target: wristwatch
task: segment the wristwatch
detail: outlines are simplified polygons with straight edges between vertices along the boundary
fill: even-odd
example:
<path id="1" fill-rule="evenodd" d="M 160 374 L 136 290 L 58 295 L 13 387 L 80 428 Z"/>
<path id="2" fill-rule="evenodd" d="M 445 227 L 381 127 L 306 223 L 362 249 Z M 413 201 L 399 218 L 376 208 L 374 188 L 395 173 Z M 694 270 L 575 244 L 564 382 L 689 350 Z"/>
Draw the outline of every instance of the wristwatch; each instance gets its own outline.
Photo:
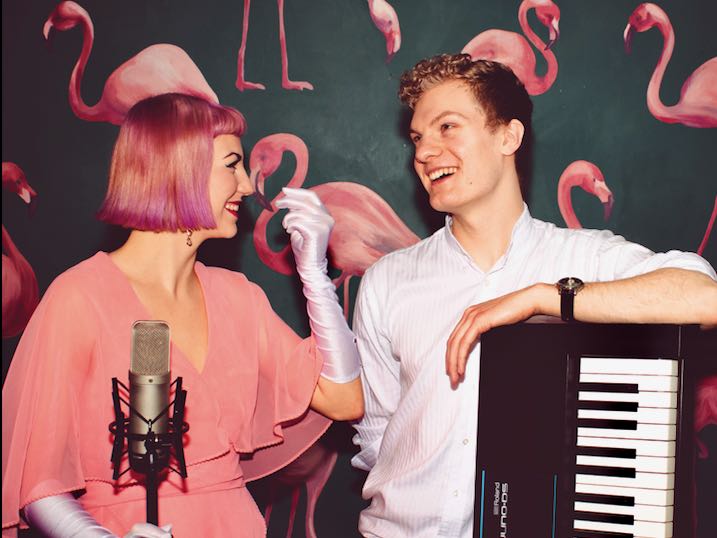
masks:
<path id="1" fill-rule="evenodd" d="M 584 286 L 583 281 L 575 277 L 568 277 L 559 280 L 556 285 L 561 298 L 561 319 L 564 321 L 570 321 L 574 320 L 574 297 Z"/>

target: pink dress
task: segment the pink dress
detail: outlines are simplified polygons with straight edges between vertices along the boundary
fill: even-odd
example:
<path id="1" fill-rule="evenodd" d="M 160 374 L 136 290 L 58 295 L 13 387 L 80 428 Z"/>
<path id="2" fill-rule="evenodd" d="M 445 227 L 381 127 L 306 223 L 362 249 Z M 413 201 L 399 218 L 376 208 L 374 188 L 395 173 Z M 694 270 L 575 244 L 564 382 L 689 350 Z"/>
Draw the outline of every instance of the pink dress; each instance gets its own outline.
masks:
<path id="1" fill-rule="evenodd" d="M 127 384 L 132 322 L 151 318 L 128 281 L 106 253 L 101 252 L 60 275 L 48 289 L 20 341 L 3 388 L 2 493 L 3 536 L 15 535 L 22 507 L 35 500 L 58 493 L 85 491 L 79 500 L 97 520 L 121 537 L 135 522 L 145 521 L 145 488 L 141 485 L 142 475 L 125 474 L 116 482 L 112 480 L 110 423 L 114 420 L 111 393 L 112 376 Z M 264 521 L 244 483 L 265 476 L 291 462 L 322 435 L 331 421 L 308 409 L 322 363 L 312 338 L 302 340 L 274 313 L 263 291 L 240 273 L 195 264 L 205 299 L 208 323 L 208 349 L 204 369 L 199 373 L 174 344 L 171 349 L 171 377 L 182 376 L 187 393 L 186 420 L 191 426 L 184 439 L 188 476 L 186 481 L 173 472 L 159 486 L 159 524 L 172 523 L 175 538 L 192 537 L 265 536 Z"/>

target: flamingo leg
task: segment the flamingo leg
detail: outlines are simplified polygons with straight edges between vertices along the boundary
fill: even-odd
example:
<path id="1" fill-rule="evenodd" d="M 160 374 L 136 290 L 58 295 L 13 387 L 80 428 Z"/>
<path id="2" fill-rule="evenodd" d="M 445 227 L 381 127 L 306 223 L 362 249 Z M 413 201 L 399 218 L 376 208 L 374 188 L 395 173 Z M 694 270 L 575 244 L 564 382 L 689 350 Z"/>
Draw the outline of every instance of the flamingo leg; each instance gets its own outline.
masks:
<path id="1" fill-rule="evenodd" d="M 337 457 L 337 452 L 333 451 L 325 461 L 321 468 L 316 473 L 309 476 L 306 481 L 307 497 L 306 522 L 306 526 L 305 530 L 306 538 L 317 538 L 314 525 L 314 515 L 318 499 L 334 468 Z"/>
<path id="2" fill-rule="evenodd" d="M 245 60 L 246 46 L 248 34 L 250 8 L 251 0 L 244 0 L 243 18 L 242 27 L 242 38 L 237 61 L 237 77 L 234 85 L 241 91 L 252 89 L 264 90 L 265 86 L 259 83 L 249 82 L 245 80 L 244 75 Z"/>
<path id="3" fill-rule="evenodd" d="M 282 71 L 282 88 L 289 90 L 302 90 L 306 89 L 310 90 L 314 89 L 312 84 L 305 81 L 291 81 L 288 77 L 288 58 L 286 40 L 284 18 L 284 0 L 277 0 L 278 5 L 279 17 L 280 43 L 281 49 Z"/>
<path id="4" fill-rule="evenodd" d="M 350 284 L 351 275 L 348 275 L 343 283 L 343 306 L 344 316 L 348 323 L 349 315 L 350 290 Z"/>
<path id="5" fill-rule="evenodd" d="M 298 505 L 300 493 L 300 489 L 299 486 L 295 486 L 292 491 L 291 503 L 288 524 L 286 537 L 291 538 Z"/>
<path id="6" fill-rule="evenodd" d="M 701 255 L 706 247 L 709 238 L 714 224 L 717 217 L 717 197 L 716 195 L 714 207 L 703 238 L 697 250 L 697 254 Z"/>

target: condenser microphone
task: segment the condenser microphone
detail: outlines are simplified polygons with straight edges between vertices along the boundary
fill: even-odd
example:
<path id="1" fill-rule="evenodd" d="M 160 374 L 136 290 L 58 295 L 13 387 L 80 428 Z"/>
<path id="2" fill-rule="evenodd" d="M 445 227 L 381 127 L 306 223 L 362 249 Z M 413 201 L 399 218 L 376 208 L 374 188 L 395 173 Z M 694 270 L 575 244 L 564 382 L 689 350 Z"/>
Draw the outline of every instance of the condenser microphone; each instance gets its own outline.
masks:
<path id="1" fill-rule="evenodd" d="M 148 468 L 162 468 L 169 459 L 169 450 L 161 447 L 155 454 L 147 455 L 147 439 L 154 439 L 154 434 L 167 434 L 169 427 L 168 409 L 170 394 L 170 331 L 167 322 L 155 320 L 151 321 L 137 321 L 132 325 L 131 348 L 131 357 L 129 375 L 129 386 L 130 408 L 128 434 L 129 460 L 131 469 L 146 473 Z M 150 456 L 155 461 L 147 461 Z"/>

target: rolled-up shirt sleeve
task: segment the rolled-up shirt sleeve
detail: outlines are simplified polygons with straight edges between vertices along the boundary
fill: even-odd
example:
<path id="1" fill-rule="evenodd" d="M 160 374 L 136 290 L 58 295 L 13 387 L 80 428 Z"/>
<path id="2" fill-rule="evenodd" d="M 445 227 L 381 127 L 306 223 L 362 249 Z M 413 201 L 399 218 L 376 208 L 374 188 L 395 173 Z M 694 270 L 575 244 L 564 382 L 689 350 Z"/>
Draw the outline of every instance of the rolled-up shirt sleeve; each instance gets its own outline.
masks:
<path id="1" fill-rule="evenodd" d="M 390 340 L 386 335 L 382 315 L 385 311 L 379 298 L 386 299 L 386 293 L 382 292 L 378 277 L 370 269 L 363 277 L 358 293 L 353 323 L 353 329 L 356 335 L 361 362 L 361 376 L 363 387 L 365 410 L 363 418 L 354 426 L 357 432 L 353 440 L 361 449 L 350 461 L 354 467 L 368 471 L 375 465 L 386 427 L 398 405 L 401 392 L 400 385 L 400 364 L 391 351 Z"/>

